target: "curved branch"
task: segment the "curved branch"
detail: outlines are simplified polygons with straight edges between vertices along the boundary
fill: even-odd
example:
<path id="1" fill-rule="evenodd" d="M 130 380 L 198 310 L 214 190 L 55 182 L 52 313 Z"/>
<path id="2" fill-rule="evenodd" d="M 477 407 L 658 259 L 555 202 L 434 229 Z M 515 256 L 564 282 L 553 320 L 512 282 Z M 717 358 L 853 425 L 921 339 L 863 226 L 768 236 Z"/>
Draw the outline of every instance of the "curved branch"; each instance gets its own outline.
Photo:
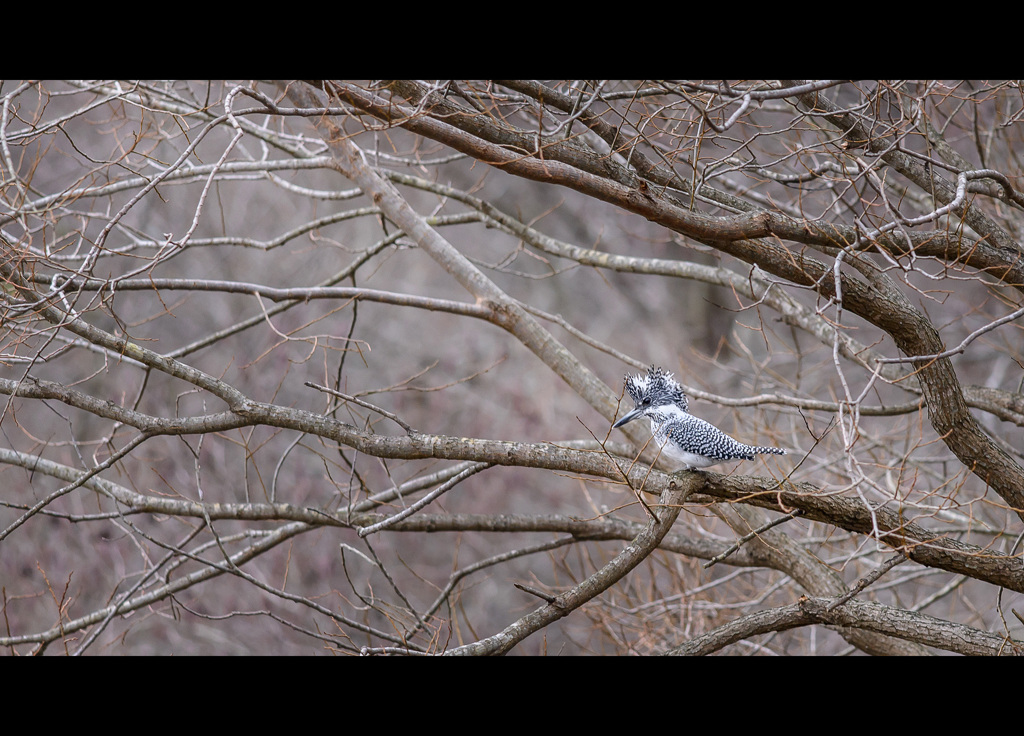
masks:
<path id="1" fill-rule="evenodd" d="M 666 654 L 696 656 L 711 654 L 729 645 L 754 636 L 803 626 L 820 624 L 851 627 L 886 635 L 965 655 L 1021 655 L 1024 651 L 1024 643 L 957 623 L 947 621 L 916 612 L 895 608 L 878 603 L 853 599 L 833 610 L 828 609 L 835 599 L 802 597 L 799 603 L 761 611 L 742 617 L 670 650 Z"/>
<path id="2" fill-rule="evenodd" d="M 521 618 L 497 634 L 446 652 L 449 655 L 491 655 L 504 654 L 523 639 L 565 616 L 606 590 L 621 579 L 644 560 L 656 549 L 675 521 L 687 496 L 692 492 L 693 484 L 680 478 L 680 486 L 671 481 L 662 493 L 656 506 L 658 517 L 651 520 L 642 532 L 612 560 L 579 584 L 555 598 L 539 609 Z"/>

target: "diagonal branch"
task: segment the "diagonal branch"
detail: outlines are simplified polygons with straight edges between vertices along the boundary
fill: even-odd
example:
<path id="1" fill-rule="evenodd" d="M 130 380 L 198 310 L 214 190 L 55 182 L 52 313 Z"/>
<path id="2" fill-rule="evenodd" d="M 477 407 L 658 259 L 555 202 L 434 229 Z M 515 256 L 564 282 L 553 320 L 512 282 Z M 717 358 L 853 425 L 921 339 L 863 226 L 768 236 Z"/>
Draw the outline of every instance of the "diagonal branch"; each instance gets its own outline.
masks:
<path id="1" fill-rule="evenodd" d="M 754 636 L 804 626 L 820 624 L 851 627 L 908 640 L 932 647 L 967 655 L 1019 655 L 1024 653 L 1024 643 L 961 624 L 940 619 L 917 612 L 900 609 L 874 602 L 853 600 L 834 610 L 830 610 L 833 599 L 802 597 L 798 603 L 761 611 L 739 618 L 670 650 L 665 654 L 696 656 L 711 654 L 729 645 Z"/>
<path id="2" fill-rule="evenodd" d="M 603 592 L 621 579 L 651 554 L 671 528 L 681 510 L 683 504 L 696 485 L 691 478 L 680 478 L 680 486 L 671 481 L 661 494 L 658 505 L 658 518 L 651 520 L 640 534 L 610 562 L 576 586 L 555 598 L 540 608 L 518 620 L 497 634 L 446 652 L 450 655 L 495 655 L 507 653 L 518 643 L 537 631 L 562 618 Z"/>

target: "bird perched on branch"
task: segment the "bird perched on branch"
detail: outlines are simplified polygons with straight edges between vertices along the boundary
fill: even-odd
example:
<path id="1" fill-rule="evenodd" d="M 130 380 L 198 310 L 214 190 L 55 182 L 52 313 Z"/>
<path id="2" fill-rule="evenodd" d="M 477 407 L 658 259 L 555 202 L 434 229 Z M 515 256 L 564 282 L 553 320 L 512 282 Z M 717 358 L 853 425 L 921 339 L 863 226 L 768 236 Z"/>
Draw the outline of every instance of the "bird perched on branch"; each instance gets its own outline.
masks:
<path id="1" fill-rule="evenodd" d="M 753 460 L 757 454 L 787 454 L 782 448 L 754 446 L 740 443 L 708 422 L 689 413 L 686 395 L 672 374 L 652 365 L 646 374 L 625 375 L 625 387 L 636 407 L 613 424 L 613 428 L 618 428 L 635 419 L 645 416 L 649 418 L 655 441 L 661 449 L 661 454 L 691 469 L 704 468 L 720 463 L 738 459 Z"/>

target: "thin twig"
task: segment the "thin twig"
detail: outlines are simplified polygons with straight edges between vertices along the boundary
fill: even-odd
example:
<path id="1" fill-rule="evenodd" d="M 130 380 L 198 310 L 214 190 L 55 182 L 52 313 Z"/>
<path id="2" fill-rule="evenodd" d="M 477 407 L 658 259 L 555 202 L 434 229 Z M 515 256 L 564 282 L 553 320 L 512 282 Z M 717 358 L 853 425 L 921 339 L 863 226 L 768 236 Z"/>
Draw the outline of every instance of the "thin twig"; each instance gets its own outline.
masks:
<path id="1" fill-rule="evenodd" d="M 773 527 L 795 518 L 803 513 L 800 509 L 796 509 L 783 516 L 775 519 L 741 537 L 732 545 L 727 549 L 704 564 L 702 568 L 706 569 L 722 561 L 735 552 L 747 542 Z"/>
<path id="2" fill-rule="evenodd" d="M 556 603 L 557 597 L 521 583 L 516 582 L 513 583 L 514 587 L 537 597 L 543 600 L 549 604 L 555 605 Z"/>
<path id="3" fill-rule="evenodd" d="M 377 523 L 358 529 L 358 536 L 365 537 L 393 525 L 424 507 L 465 479 L 492 465 L 490 464 L 478 464 L 468 468 L 446 482 L 433 491 L 403 510 Z"/>
<path id="4" fill-rule="evenodd" d="M 343 393 L 334 389 L 308 381 L 303 384 L 305 385 L 330 394 L 347 401 L 351 402 L 378 413 L 390 419 L 398 424 L 410 435 L 418 433 L 412 427 L 402 420 L 396 415 L 382 408 L 360 399 Z"/>
<path id="5" fill-rule="evenodd" d="M 857 582 L 850 590 L 836 601 L 828 606 L 826 610 L 831 611 L 841 606 L 851 599 L 877 580 L 888 571 L 897 565 L 910 559 L 900 551 L 893 555 L 880 566 Z"/>

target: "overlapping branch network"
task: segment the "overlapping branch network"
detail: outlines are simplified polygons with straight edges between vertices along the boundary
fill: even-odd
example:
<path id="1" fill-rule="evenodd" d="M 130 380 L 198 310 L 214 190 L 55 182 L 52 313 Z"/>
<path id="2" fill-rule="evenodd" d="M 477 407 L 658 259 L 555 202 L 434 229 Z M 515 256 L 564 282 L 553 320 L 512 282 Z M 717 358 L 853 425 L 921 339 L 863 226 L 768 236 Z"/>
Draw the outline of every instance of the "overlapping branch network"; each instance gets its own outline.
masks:
<path id="1" fill-rule="evenodd" d="M 704 653 L 756 635 L 825 623 L 864 651 L 918 653 L 926 646 L 995 654 L 1019 648 L 1004 617 L 1001 634 L 858 598 L 905 559 L 922 572 L 968 581 L 1024 594 L 1019 525 L 1024 516 L 1019 331 L 1024 197 L 1014 151 L 1024 107 L 1017 84 L 774 80 L 762 82 L 317 81 L 274 84 L 30 83 L 3 88 L 0 134 L 4 179 L 0 212 L 4 433 L 0 459 L 23 492 L 6 499 L 0 544 L 10 546 L 47 518 L 114 526 L 145 553 L 81 614 L 65 613 L 57 584 L 45 583 L 60 612 L 53 627 L 8 632 L 0 643 L 89 649 L 114 622 L 164 602 L 215 622 L 217 615 L 181 597 L 228 576 L 275 602 L 250 605 L 255 614 L 344 651 L 498 653 L 605 597 L 656 550 L 783 574 L 810 598 L 763 607 L 759 598 L 736 603 L 748 613 L 680 644 L 677 632 L 651 634 L 651 650 Z M 683 289 L 697 289 L 758 339 L 721 334 L 706 383 L 692 370 L 687 394 L 776 436 L 796 459 L 769 478 L 709 473 L 681 477 L 650 469 L 644 428 L 628 425 L 630 446 L 609 440 L 622 391 L 606 377 L 653 360 L 629 342 L 630 326 L 648 324 L 649 346 L 680 340 L 672 307 Z M 414 380 L 439 363 L 444 394 L 474 400 L 458 391 L 504 361 L 470 355 L 450 336 L 458 329 L 531 358 L 510 371 L 541 370 L 585 419 L 586 438 L 510 420 L 459 437 L 457 411 L 449 409 L 438 432 L 422 429 L 432 415 L 398 407 L 402 390 L 429 390 Z M 487 569 L 595 540 L 633 540 L 617 555 L 551 592 L 523 583 L 541 606 L 457 647 L 448 639 L 462 583 Z M 441 512 L 436 505 L 474 482 L 520 468 L 661 501 L 642 522 L 604 509 L 587 520 L 578 515 Z M 430 601 L 416 601 L 374 540 L 439 532 L 548 535 L 433 576 Z M 283 545 L 321 529 L 338 533 L 351 597 L 315 584 L 297 593 L 254 567 Z M 571 301 L 553 310 L 551 293 L 584 271 L 618 297 L 639 283 L 649 301 L 608 328 Z M 861 541 L 891 556 L 851 587 L 835 569 L 862 564 Z M 542 215 L 524 214 L 500 189 L 546 199 Z M 429 356 L 419 341 L 431 318 L 450 331 Z M 785 530 L 799 522 L 835 540 L 802 544 Z M 637 604 L 591 614 L 608 632 Z M 720 525 L 709 532 L 679 508 L 709 509 Z M 537 397 L 514 392 L 497 400 L 511 415 Z M 329 620 L 335 632 L 311 627 L 277 605 Z M 350 568 L 357 557 L 380 577 L 374 590 Z M 238 448 L 245 479 L 217 467 Z M 545 217 L 561 209 L 581 227 L 549 227 Z M 185 525 L 172 535 L 151 521 L 165 516 Z M 409 324 L 390 353 L 388 325 Z M 618 235 L 634 231 L 659 244 L 654 248 Z M 442 279 L 418 277 L 429 265 Z"/>

